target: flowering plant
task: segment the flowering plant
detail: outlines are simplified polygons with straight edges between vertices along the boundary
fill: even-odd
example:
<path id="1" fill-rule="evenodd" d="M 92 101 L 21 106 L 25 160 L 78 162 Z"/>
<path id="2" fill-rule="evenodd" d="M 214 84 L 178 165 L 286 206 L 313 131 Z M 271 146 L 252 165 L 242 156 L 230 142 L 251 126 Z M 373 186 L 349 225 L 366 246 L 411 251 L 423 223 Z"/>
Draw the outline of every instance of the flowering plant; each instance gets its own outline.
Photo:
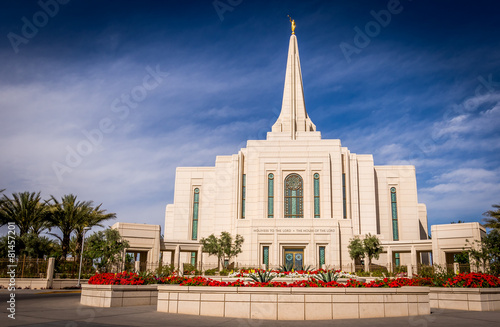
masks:
<path id="1" fill-rule="evenodd" d="M 452 287 L 481 288 L 500 287 L 500 278 L 494 276 L 481 273 L 463 273 L 448 279 L 440 285 L 436 285 L 430 277 L 401 278 L 387 278 L 371 281 L 367 283 L 351 279 L 344 283 L 335 280 L 325 281 L 311 277 L 307 279 L 294 281 L 290 283 L 270 280 L 262 281 L 245 281 L 238 279 L 235 281 L 220 281 L 200 276 L 192 277 L 177 276 L 161 277 L 156 277 L 148 274 L 146 279 L 135 273 L 123 272 L 119 273 L 107 273 L 97 274 L 90 278 L 88 284 L 107 285 L 133 285 L 156 284 L 177 284 L 183 286 L 202 286 L 225 287 L 345 287 L 350 288 L 354 287 L 377 288 L 398 288 L 404 286 L 437 286 Z"/>
<path id="2" fill-rule="evenodd" d="M 354 278 L 357 276 L 355 274 L 338 270 L 329 270 L 320 269 L 316 270 L 312 270 L 306 271 L 302 270 L 292 271 L 287 271 L 271 270 L 267 271 L 272 278 L 306 278 L 313 277 L 322 273 L 334 272 L 337 277 L 342 278 Z M 266 270 L 260 269 L 242 269 L 242 270 L 231 272 L 227 277 L 238 278 L 250 278 L 252 275 L 260 273 L 266 273 Z"/>
<path id="3" fill-rule="evenodd" d="M 500 287 L 500 278 L 494 276 L 481 273 L 461 273 L 449 279 L 442 285 L 445 287 L 451 287 L 474 288 L 483 288 Z"/>
<path id="4" fill-rule="evenodd" d="M 123 272 L 119 273 L 105 273 L 97 274 L 91 277 L 88 282 L 89 284 L 106 285 L 140 285 L 144 284 L 144 280 L 134 273 L 128 272 Z"/>

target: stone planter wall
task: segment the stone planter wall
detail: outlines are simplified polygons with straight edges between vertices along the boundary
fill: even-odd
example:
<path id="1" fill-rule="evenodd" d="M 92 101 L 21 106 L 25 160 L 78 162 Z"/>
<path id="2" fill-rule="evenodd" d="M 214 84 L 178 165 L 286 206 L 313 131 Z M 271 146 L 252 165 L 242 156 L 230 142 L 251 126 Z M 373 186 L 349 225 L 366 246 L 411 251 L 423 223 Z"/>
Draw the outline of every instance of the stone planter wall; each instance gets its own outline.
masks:
<path id="1" fill-rule="evenodd" d="M 45 289 L 49 288 L 50 281 L 48 279 L 42 278 L 15 278 L 15 287 L 25 289 L 23 288 L 36 289 Z M 8 288 L 9 287 L 10 279 L 8 278 L 0 278 L 0 285 L 6 288 Z"/>
<path id="2" fill-rule="evenodd" d="M 302 320 L 388 317 L 421 315 L 430 314 L 429 297 L 429 287 L 376 288 L 266 288 L 232 287 L 210 287 L 166 285 L 158 285 L 158 311 L 163 312 L 197 315 L 243 318 L 279 320 Z"/>
<path id="3" fill-rule="evenodd" d="M 42 278 L 15 278 L 15 284 L 16 288 L 20 288 L 39 289 L 60 289 L 72 287 L 76 287 L 78 280 L 76 279 L 56 279 L 50 280 Z M 9 288 L 10 278 L 0 278 L 0 285 L 6 288 Z M 82 284 L 87 284 L 89 279 L 81 279 L 80 282 Z"/>
<path id="4" fill-rule="evenodd" d="M 454 288 L 432 287 L 429 294 L 430 306 L 434 308 L 451 309 L 473 311 L 500 311 L 500 288 Z"/>
<path id="5" fill-rule="evenodd" d="M 150 285 L 93 285 L 83 284 L 82 287 L 81 300 L 81 304 L 90 306 L 101 307 L 118 307 L 129 306 L 152 305 L 157 304 L 158 293 L 156 284 Z"/>

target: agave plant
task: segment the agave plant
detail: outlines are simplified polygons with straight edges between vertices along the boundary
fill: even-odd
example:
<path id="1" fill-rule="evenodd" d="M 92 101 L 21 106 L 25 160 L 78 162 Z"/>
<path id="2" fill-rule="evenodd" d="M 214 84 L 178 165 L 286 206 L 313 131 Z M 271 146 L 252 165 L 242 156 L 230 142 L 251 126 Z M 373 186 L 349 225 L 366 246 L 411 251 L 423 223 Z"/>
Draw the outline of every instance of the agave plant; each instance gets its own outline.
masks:
<path id="1" fill-rule="evenodd" d="M 270 282 L 270 281 L 276 277 L 276 276 L 270 274 L 272 273 L 267 271 L 261 272 L 262 271 L 257 271 L 254 273 L 249 275 L 249 277 L 253 279 L 255 282 L 266 283 Z"/>
<path id="2" fill-rule="evenodd" d="M 329 271 L 325 272 L 320 272 L 313 277 L 314 278 L 319 281 L 325 282 L 326 283 L 338 280 L 339 276 L 335 271 Z"/>
<path id="3" fill-rule="evenodd" d="M 279 269 L 280 272 L 291 272 L 293 269 L 293 263 L 289 263 L 287 264 L 281 265 Z"/>

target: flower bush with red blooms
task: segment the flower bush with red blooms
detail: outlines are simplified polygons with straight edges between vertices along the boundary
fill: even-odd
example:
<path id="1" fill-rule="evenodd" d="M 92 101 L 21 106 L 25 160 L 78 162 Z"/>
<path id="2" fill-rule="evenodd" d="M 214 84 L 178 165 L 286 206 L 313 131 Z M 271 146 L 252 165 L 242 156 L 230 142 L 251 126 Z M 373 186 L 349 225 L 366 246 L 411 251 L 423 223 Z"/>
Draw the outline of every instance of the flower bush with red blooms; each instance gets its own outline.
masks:
<path id="1" fill-rule="evenodd" d="M 500 278 L 494 276 L 481 273 L 461 273 L 448 279 L 446 283 L 442 286 L 447 287 L 475 288 L 485 288 L 500 287 Z"/>
<path id="2" fill-rule="evenodd" d="M 371 288 L 398 288 L 404 286 L 435 286 L 431 278 L 418 277 L 410 279 L 401 277 L 393 279 L 387 278 L 377 280 L 366 283 L 360 282 L 354 279 L 350 279 L 345 283 L 333 281 L 327 283 L 311 278 L 304 280 L 295 281 L 290 283 L 277 281 L 263 282 L 248 282 L 238 279 L 235 281 L 220 281 L 199 276 L 195 277 L 170 276 L 168 277 L 155 277 L 151 275 L 144 278 L 135 273 L 123 272 L 121 273 L 107 273 L 97 274 L 89 279 L 89 284 L 106 285 L 133 285 L 156 284 L 177 284 L 183 286 L 201 286 L 224 287 L 333 287 L 356 288 L 360 287 Z M 439 286 L 449 287 L 480 288 L 500 287 L 500 278 L 494 276 L 481 273 L 463 273 L 448 279 L 444 284 Z"/>
<path id="3" fill-rule="evenodd" d="M 137 274 L 133 273 L 125 272 L 119 273 L 105 273 L 97 274 L 93 276 L 89 279 L 88 284 L 107 285 L 144 285 L 144 280 L 140 278 Z"/>

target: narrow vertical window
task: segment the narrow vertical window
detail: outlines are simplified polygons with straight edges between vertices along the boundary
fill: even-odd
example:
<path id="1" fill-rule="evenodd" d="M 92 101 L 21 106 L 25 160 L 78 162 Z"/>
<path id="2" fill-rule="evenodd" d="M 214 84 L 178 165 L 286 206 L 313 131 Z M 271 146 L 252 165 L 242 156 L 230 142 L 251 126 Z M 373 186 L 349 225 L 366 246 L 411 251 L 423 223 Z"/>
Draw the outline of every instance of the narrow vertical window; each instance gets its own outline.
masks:
<path id="1" fill-rule="evenodd" d="M 271 173 L 269 174 L 268 175 L 268 218 L 273 218 L 274 216 L 274 175 L 275 174 Z"/>
<path id="2" fill-rule="evenodd" d="M 395 254 L 394 252 L 395 260 L 395 266 L 398 267 L 400 266 L 400 253 L 396 252 Z"/>
<path id="3" fill-rule="evenodd" d="M 319 249 L 319 265 L 320 267 L 319 266 L 320 269 L 322 265 L 325 265 L 325 246 L 320 246 Z"/>
<path id="4" fill-rule="evenodd" d="M 343 173 L 342 176 L 342 185 L 343 203 L 343 218 L 345 219 L 347 218 L 347 214 L 346 197 L 346 182 L 345 173 Z"/>
<path id="5" fill-rule="evenodd" d="M 391 194 L 391 202 L 392 220 L 393 238 L 394 242 L 399 240 L 398 225 L 397 204 L 396 192 L 396 188 L 392 187 L 390 190 Z"/>
<path id="6" fill-rule="evenodd" d="M 192 266 L 196 266 L 196 254 L 198 254 L 194 251 L 192 251 L 191 254 L 191 258 L 190 262 Z"/>
<path id="7" fill-rule="evenodd" d="M 319 188 L 320 188 L 319 178 L 319 174 L 315 172 L 314 177 L 314 218 L 320 218 L 320 192 Z"/>
<path id="8" fill-rule="evenodd" d="M 246 191 L 246 174 L 243 174 L 242 179 L 242 209 L 241 218 L 244 219 L 245 219 L 245 209 Z"/>
<path id="9" fill-rule="evenodd" d="M 266 270 L 269 265 L 269 246 L 263 246 L 263 252 L 262 259 L 263 257 L 262 263 L 266 266 Z"/>
<path id="10" fill-rule="evenodd" d="M 285 218 L 303 218 L 303 181 L 301 176 L 297 174 L 293 173 L 286 177 L 284 186 L 285 190 Z"/>
<path id="11" fill-rule="evenodd" d="M 199 192 L 200 192 L 198 188 L 194 189 L 193 209 L 192 228 L 192 240 L 197 240 L 198 232 L 198 224 L 199 204 Z"/>

